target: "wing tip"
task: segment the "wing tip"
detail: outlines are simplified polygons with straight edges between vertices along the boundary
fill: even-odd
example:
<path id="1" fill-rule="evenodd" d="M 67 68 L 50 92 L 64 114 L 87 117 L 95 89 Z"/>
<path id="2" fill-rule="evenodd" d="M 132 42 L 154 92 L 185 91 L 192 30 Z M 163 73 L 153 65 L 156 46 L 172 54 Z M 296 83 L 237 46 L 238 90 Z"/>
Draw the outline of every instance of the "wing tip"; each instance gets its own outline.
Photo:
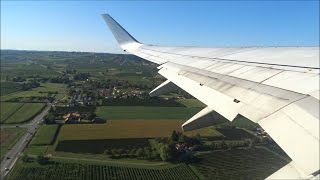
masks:
<path id="1" fill-rule="evenodd" d="M 102 16 L 102 17 L 108 26 L 109 28 L 112 32 L 118 42 L 120 46 L 127 43 L 139 43 L 139 41 L 138 41 L 125 30 L 122 26 L 107 13 L 104 13 L 100 15 Z"/>

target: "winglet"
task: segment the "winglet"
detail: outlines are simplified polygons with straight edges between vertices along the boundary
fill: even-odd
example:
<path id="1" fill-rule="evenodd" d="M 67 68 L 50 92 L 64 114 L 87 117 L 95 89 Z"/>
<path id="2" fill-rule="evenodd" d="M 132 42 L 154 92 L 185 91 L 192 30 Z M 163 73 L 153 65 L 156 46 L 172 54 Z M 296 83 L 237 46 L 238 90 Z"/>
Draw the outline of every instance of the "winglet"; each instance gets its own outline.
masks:
<path id="1" fill-rule="evenodd" d="M 118 42 L 121 47 L 125 49 L 124 47 L 125 45 L 134 43 L 135 45 L 136 43 L 141 44 L 132 36 L 119 24 L 108 14 L 102 14 L 102 16 L 105 21 L 112 32 L 114 36 Z"/>

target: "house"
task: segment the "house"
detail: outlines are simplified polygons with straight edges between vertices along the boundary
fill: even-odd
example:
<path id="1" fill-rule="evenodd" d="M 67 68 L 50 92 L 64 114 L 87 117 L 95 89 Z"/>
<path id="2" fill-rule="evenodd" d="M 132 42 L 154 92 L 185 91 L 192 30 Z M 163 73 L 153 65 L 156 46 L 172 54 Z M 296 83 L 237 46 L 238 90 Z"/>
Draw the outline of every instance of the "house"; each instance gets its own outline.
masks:
<path id="1" fill-rule="evenodd" d="M 176 143 L 175 148 L 176 146 L 177 151 L 179 151 L 179 152 L 184 150 L 185 148 L 185 144 L 183 143 Z"/>
<path id="2" fill-rule="evenodd" d="M 80 113 L 76 112 L 73 112 L 69 113 L 64 116 L 63 115 L 64 121 L 66 124 L 71 123 L 80 123 L 81 117 Z"/>

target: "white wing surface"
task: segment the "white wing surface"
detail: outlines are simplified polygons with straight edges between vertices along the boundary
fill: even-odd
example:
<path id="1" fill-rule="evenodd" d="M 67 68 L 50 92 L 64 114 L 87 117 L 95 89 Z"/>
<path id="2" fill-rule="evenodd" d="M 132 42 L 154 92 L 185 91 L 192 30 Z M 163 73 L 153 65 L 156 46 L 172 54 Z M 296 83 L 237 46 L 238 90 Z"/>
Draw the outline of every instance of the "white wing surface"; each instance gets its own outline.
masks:
<path id="1" fill-rule="evenodd" d="M 105 13 L 103 17 L 121 47 L 125 51 L 155 63 L 160 64 L 158 72 L 168 80 L 152 91 L 150 95 L 158 95 L 169 91 L 178 86 L 186 91 L 208 106 L 182 125 L 185 131 L 207 126 L 209 122 L 200 119 L 214 110 L 231 121 L 239 114 L 244 116 L 263 127 L 268 133 L 289 156 L 293 160 L 287 165 L 268 178 L 290 178 L 307 179 L 319 177 L 319 53 L 319 47 L 269 47 L 263 48 L 259 47 L 243 48 L 208 48 L 186 47 L 164 47 L 142 44 L 135 39 L 112 18 Z"/>

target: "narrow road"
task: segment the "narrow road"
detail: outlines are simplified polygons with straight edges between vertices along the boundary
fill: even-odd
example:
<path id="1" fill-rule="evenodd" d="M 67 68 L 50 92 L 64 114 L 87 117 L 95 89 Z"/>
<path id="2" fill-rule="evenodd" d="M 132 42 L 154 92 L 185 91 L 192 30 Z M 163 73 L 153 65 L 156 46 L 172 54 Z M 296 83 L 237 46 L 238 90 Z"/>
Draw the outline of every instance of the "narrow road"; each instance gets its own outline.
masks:
<path id="1" fill-rule="evenodd" d="M 26 134 L 21 137 L 17 143 L 13 146 L 11 150 L 7 152 L 7 153 L 4 157 L 2 162 L 1 163 L 0 176 L 0 180 L 4 180 L 4 178 L 8 173 L 11 169 L 21 154 L 26 147 L 29 142 L 30 142 L 38 127 L 43 121 L 44 116 L 47 114 L 52 105 L 51 103 L 48 103 L 46 108 L 32 120 L 28 123 L 26 124 L 22 124 L 21 127 L 27 128 L 27 130 Z M 8 126 L 8 127 L 12 127 L 12 126 Z M 17 127 L 15 126 L 13 126 L 13 127 Z"/>

